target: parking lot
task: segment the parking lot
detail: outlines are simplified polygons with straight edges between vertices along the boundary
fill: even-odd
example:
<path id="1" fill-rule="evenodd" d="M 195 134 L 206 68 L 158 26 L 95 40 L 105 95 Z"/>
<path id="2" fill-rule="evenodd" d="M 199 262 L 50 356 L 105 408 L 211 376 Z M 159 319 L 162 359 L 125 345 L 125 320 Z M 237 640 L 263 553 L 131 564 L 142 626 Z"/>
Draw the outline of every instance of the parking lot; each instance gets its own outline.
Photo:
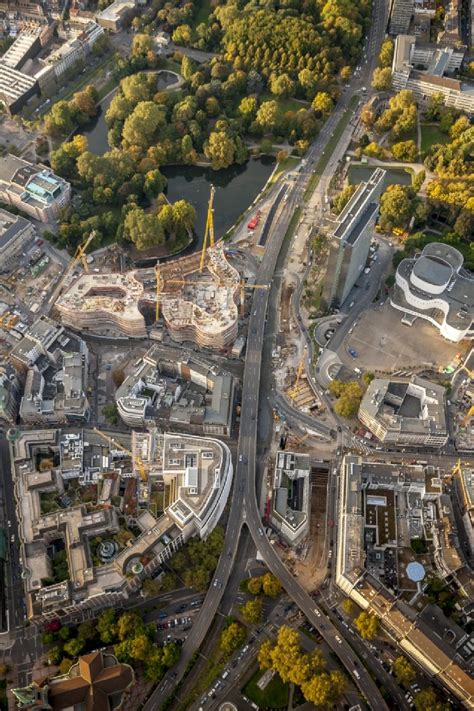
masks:
<path id="1" fill-rule="evenodd" d="M 338 352 L 341 361 L 350 368 L 358 367 L 371 371 L 390 372 L 401 368 L 406 369 L 430 366 L 436 368 L 447 365 L 460 349 L 460 344 L 451 343 L 443 339 L 432 325 L 421 319 L 417 319 L 411 328 L 401 324 L 402 312 L 395 310 L 387 299 L 382 306 L 375 306 L 363 313 L 352 331 L 346 337 Z M 350 351 L 355 352 L 356 357 L 351 356 Z"/>

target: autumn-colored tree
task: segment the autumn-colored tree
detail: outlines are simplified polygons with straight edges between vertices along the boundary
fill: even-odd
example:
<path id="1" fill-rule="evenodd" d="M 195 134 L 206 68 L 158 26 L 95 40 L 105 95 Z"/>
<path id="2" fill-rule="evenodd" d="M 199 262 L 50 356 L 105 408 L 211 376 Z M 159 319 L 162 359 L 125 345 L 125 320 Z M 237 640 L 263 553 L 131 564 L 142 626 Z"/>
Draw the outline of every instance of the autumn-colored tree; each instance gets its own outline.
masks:
<path id="1" fill-rule="evenodd" d="M 426 687 L 414 695 L 414 702 L 416 711 L 449 711 L 450 706 L 440 701 L 435 691 L 432 687 Z"/>
<path id="2" fill-rule="evenodd" d="M 248 580 L 247 587 L 248 591 L 252 594 L 257 595 L 261 592 L 262 586 L 262 577 L 253 577 Z"/>
<path id="3" fill-rule="evenodd" d="M 354 621 L 354 623 L 360 634 L 363 639 L 371 640 L 377 635 L 379 628 L 379 621 L 377 616 L 373 613 L 362 611 Z"/>
<path id="4" fill-rule="evenodd" d="M 343 610 L 349 615 L 354 611 L 354 604 L 350 598 L 345 598 L 341 605 Z"/>
<path id="5" fill-rule="evenodd" d="M 390 89 L 392 84 L 392 74 L 390 66 L 385 68 L 376 68 L 374 71 L 372 81 L 371 83 L 373 88 L 379 91 L 386 91 Z"/>
<path id="6" fill-rule="evenodd" d="M 241 646 L 245 640 L 246 636 L 246 632 L 242 625 L 237 622 L 231 622 L 224 630 L 221 634 L 219 645 L 221 649 L 225 654 L 229 655 Z"/>
<path id="7" fill-rule="evenodd" d="M 393 671 L 398 682 L 399 683 L 408 686 L 414 681 L 416 677 L 416 673 L 413 667 L 410 663 L 405 656 L 401 655 L 394 660 L 393 665 Z"/>
<path id="8" fill-rule="evenodd" d="M 262 588 L 264 594 L 270 597 L 276 597 L 281 593 L 282 589 L 281 583 L 279 581 L 272 573 L 268 572 L 262 578 Z"/>
<path id="9" fill-rule="evenodd" d="M 262 614 L 263 610 L 262 601 L 260 598 L 257 598 L 253 600 L 248 600 L 241 608 L 242 615 L 247 622 L 254 623 L 259 623 L 262 619 Z"/>

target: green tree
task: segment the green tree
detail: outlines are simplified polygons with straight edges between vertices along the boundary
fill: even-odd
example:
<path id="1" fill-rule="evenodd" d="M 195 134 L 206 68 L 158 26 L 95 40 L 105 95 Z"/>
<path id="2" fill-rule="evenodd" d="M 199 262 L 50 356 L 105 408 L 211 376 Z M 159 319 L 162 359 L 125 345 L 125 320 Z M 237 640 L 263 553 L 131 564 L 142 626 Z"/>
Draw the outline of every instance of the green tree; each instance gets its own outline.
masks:
<path id="1" fill-rule="evenodd" d="M 96 624 L 94 620 L 87 620 L 79 625 L 78 630 L 78 638 L 84 641 L 89 641 L 94 639 L 97 633 Z"/>
<path id="2" fill-rule="evenodd" d="M 84 122 L 86 122 L 97 115 L 98 105 L 98 93 L 94 86 L 90 85 L 81 90 L 73 94 L 73 102 L 78 112 L 80 112 L 84 117 Z"/>
<path id="3" fill-rule="evenodd" d="M 125 144 L 132 146 L 136 145 L 142 148 L 146 148 L 152 144 L 157 136 L 157 132 L 165 123 L 165 113 L 162 107 L 150 101 L 145 101 L 139 103 L 129 117 L 125 121 L 122 132 L 122 137 Z"/>
<path id="4" fill-rule="evenodd" d="M 334 107 L 334 103 L 329 93 L 327 92 L 318 92 L 315 96 L 312 103 L 312 107 L 314 111 L 318 114 L 322 116 L 326 116 L 330 114 Z"/>
<path id="5" fill-rule="evenodd" d="M 190 46 L 192 38 L 192 31 L 189 25 L 184 24 L 177 27 L 174 31 L 172 35 L 172 40 L 175 44 L 180 45 L 187 47 Z"/>
<path id="6" fill-rule="evenodd" d="M 214 170 L 218 170 L 229 166 L 234 162 L 235 152 L 235 144 L 232 138 L 228 136 L 226 132 L 222 131 L 214 131 L 211 132 L 208 140 L 204 147 L 204 152 L 207 158 L 211 161 L 211 165 Z"/>
<path id="7" fill-rule="evenodd" d="M 184 79 L 189 80 L 194 73 L 195 69 L 192 60 L 188 56 L 184 55 L 181 62 L 181 73 Z"/>
<path id="8" fill-rule="evenodd" d="M 414 703 L 417 711 L 447 711 L 451 708 L 449 705 L 441 702 L 435 691 L 432 687 L 426 687 L 414 695 Z"/>
<path id="9" fill-rule="evenodd" d="M 411 140 L 407 140 L 393 144 L 391 149 L 393 156 L 396 160 L 411 162 L 416 161 L 418 154 L 418 150 L 415 141 Z"/>
<path id="10" fill-rule="evenodd" d="M 52 152 L 50 161 L 52 167 L 55 172 L 68 179 L 72 179 L 77 177 L 77 158 L 81 155 L 88 149 L 87 137 L 81 135 L 77 135 L 68 142 L 62 144 L 59 148 Z"/>
<path id="11" fill-rule="evenodd" d="M 244 618 L 247 622 L 253 623 L 257 623 L 262 620 L 262 616 L 263 610 L 262 601 L 259 597 L 253 600 L 249 600 L 241 607 L 241 611 Z"/>
<path id="12" fill-rule="evenodd" d="M 416 673 L 413 667 L 410 663 L 405 656 L 401 655 L 394 660 L 393 665 L 393 671 L 395 675 L 396 679 L 398 683 L 403 685 L 408 686 L 416 679 Z"/>
<path id="13" fill-rule="evenodd" d="M 257 100 L 255 96 L 249 96 L 242 99 L 239 105 L 239 111 L 242 116 L 247 119 L 252 120 L 255 118 L 257 112 L 258 104 Z"/>
<path id="14" fill-rule="evenodd" d="M 170 643 L 164 647 L 162 657 L 163 663 L 166 668 L 170 668 L 175 665 L 178 661 L 180 657 L 180 647 L 175 643 Z"/>
<path id="15" fill-rule="evenodd" d="M 130 210 L 126 215 L 124 222 L 124 236 L 135 244 L 138 250 L 143 250 L 155 246 L 163 244 L 165 239 L 164 231 L 160 219 L 156 213 L 147 213 L 141 208 L 137 207 Z"/>
<path id="16" fill-rule="evenodd" d="M 147 79 L 147 75 L 143 73 L 139 73 L 123 78 L 120 84 L 120 89 L 125 99 L 135 106 L 140 102 L 148 101 L 151 97 L 152 91 L 152 87 Z"/>
<path id="17" fill-rule="evenodd" d="M 262 103 L 257 112 L 256 117 L 256 124 L 265 132 L 272 132 L 276 130 L 278 126 L 278 105 L 276 101 L 267 101 Z"/>
<path id="18" fill-rule="evenodd" d="M 49 649 L 47 657 L 48 661 L 48 664 L 52 665 L 56 665 L 60 663 L 62 656 L 62 651 L 60 647 L 56 646 Z"/>
<path id="19" fill-rule="evenodd" d="M 115 426 L 119 423 L 119 415 L 117 405 L 114 403 L 109 403 L 104 405 L 102 409 L 102 413 L 108 423 Z"/>
<path id="20" fill-rule="evenodd" d="M 60 662 L 58 671 L 60 675 L 64 675 L 68 673 L 70 669 L 74 662 L 70 659 L 65 657 Z"/>
<path id="21" fill-rule="evenodd" d="M 70 133 L 74 129 L 75 108 L 74 104 L 65 100 L 60 100 L 54 104 L 45 119 L 45 130 L 48 135 L 53 136 L 57 136 Z"/>
<path id="22" fill-rule="evenodd" d="M 141 633 L 144 627 L 142 618 L 136 612 L 126 612 L 121 614 L 117 623 L 117 633 L 120 641 L 130 640 Z"/>
<path id="23" fill-rule="evenodd" d="M 145 668 L 145 676 L 147 680 L 151 682 L 156 683 L 161 679 L 164 673 L 165 669 L 163 662 L 162 650 L 155 648 L 150 655 L 147 661 Z"/>
<path id="24" fill-rule="evenodd" d="M 268 572 L 262 578 L 262 590 L 265 595 L 273 598 L 278 596 L 282 592 L 282 587 L 280 582 L 272 573 Z"/>
<path id="25" fill-rule="evenodd" d="M 363 639 L 371 640 L 377 635 L 379 627 L 379 621 L 377 616 L 373 613 L 362 611 L 354 621 L 354 623 L 360 634 Z"/>
<path id="26" fill-rule="evenodd" d="M 58 635 L 61 640 L 66 641 L 70 638 L 71 633 L 71 629 L 67 626 L 62 626 L 59 631 Z"/>
<path id="27" fill-rule="evenodd" d="M 117 633 L 117 626 L 115 610 L 110 608 L 101 612 L 97 619 L 97 632 L 99 635 L 101 641 L 105 644 L 111 644 L 116 639 Z"/>
<path id="28" fill-rule="evenodd" d="M 65 642 L 63 649 L 70 657 L 76 657 L 81 653 L 84 648 L 84 641 L 78 638 L 74 638 Z"/>
<path id="29" fill-rule="evenodd" d="M 289 76 L 285 73 L 278 75 L 273 75 L 270 80 L 270 90 L 273 95 L 280 97 L 287 97 L 293 94 L 295 90 L 295 84 Z"/>
<path id="30" fill-rule="evenodd" d="M 227 626 L 221 634 L 219 644 L 221 649 L 225 654 L 230 655 L 237 649 L 242 646 L 243 642 L 245 641 L 246 635 L 245 629 L 237 622 L 233 622 Z"/>
<path id="31" fill-rule="evenodd" d="M 392 75 L 390 66 L 385 68 L 376 68 L 374 71 L 372 81 L 371 83 L 372 87 L 378 91 L 386 91 L 390 89 L 392 84 Z"/>
<path id="32" fill-rule="evenodd" d="M 342 603 L 342 607 L 345 613 L 349 615 L 354 611 L 354 605 L 351 599 L 346 597 Z"/>
<path id="33" fill-rule="evenodd" d="M 380 224 L 383 229 L 391 230 L 394 227 L 406 227 L 409 221 L 414 214 L 415 205 L 412 196 L 411 188 L 407 186 L 395 185 L 390 185 L 380 198 Z"/>
<path id="34" fill-rule="evenodd" d="M 394 43 L 392 39 L 386 39 L 382 44 L 379 54 L 378 61 L 378 67 L 383 68 L 391 67 L 393 58 L 394 48 Z"/>
<path id="35" fill-rule="evenodd" d="M 132 40 L 131 53 L 132 57 L 142 56 L 146 57 L 149 52 L 155 52 L 155 47 L 154 40 L 152 36 L 147 34 L 136 34 Z"/>
<path id="36" fill-rule="evenodd" d="M 247 587 L 248 591 L 252 594 L 256 595 L 260 593 L 262 588 L 262 577 L 253 577 L 248 580 Z"/>

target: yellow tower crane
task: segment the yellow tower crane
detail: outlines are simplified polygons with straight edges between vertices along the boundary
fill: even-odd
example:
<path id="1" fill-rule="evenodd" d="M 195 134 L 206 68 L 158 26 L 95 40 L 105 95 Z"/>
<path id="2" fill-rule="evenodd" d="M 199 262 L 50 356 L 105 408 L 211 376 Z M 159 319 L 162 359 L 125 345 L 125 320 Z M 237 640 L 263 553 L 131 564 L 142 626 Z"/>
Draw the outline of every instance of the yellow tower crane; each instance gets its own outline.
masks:
<path id="1" fill-rule="evenodd" d="M 303 373 L 305 365 L 305 360 L 306 354 L 304 352 L 299 363 L 296 379 L 294 386 L 288 390 L 288 394 L 293 402 L 299 392 L 300 387 L 300 383 L 301 377 Z"/>
<path id="2" fill-rule="evenodd" d="M 461 459 L 459 458 L 456 463 L 455 465 L 449 474 L 444 481 L 451 482 L 455 475 L 461 472 Z"/>
<path id="3" fill-rule="evenodd" d="M 470 378 L 473 379 L 474 379 L 474 371 L 471 370 L 467 368 L 468 367 L 464 364 L 463 364 L 459 366 L 459 369 L 462 370 L 466 371 Z"/>
<path id="4" fill-rule="evenodd" d="M 95 432 L 112 445 L 116 448 L 122 451 L 127 454 L 131 457 L 132 461 L 137 467 L 142 481 L 147 481 L 147 476 L 145 466 L 142 459 L 138 456 L 134 456 L 132 452 L 109 435 L 108 435 L 96 427 L 94 427 L 93 430 Z"/>
<path id="5" fill-rule="evenodd" d="M 251 290 L 260 289 L 268 289 L 268 285 L 261 285 L 249 284 L 242 279 L 240 282 L 240 303 L 241 317 L 245 316 L 244 315 L 245 299 L 245 289 L 253 289 Z"/>
<path id="6" fill-rule="evenodd" d="M 207 216 L 200 263 L 200 272 L 202 272 L 204 267 L 205 258 L 208 247 L 214 247 L 215 242 L 214 229 L 214 223 L 213 216 L 214 210 L 213 206 L 215 193 L 215 189 L 213 185 L 211 185 L 210 196 L 208 206 Z"/>
<path id="7" fill-rule="evenodd" d="M 78 246 L 73 257 L 69 263 L 54 293 L 53 297 L 51 297 L 50 301 L 58 294 L 59 294 L 64 283 L 67 277 L 79 262 L 81 261 L 85 271 L 88 272 L 89 268 L 86 257 L 86 250 L 96 235 L 95 229 L 93 230 L 82 244 Z"/>
<path id="8" fill-rule="evenodd" d="M 474 415 L 474 403 L 469 409 L 464 417 L 462 422 L 462 426 L 465 427 L 470 418 Z"/>

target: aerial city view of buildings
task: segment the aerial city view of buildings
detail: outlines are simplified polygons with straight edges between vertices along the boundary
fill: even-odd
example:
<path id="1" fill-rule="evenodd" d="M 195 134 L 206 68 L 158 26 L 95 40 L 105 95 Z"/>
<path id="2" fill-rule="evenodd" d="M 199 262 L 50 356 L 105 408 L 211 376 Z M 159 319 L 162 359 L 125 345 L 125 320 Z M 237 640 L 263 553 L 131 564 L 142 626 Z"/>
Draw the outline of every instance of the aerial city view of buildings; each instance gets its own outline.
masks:
<path id="1" fill-rule="evenodd" d="M 474 4 L 472 0 L 383 0 L 282 5 L 131 0 L 4 0 L 0 11 L 0 709 L 46 711 L 191 709 L 195 711 L 306 708 L 438 711 L 474 709 Z"/>

